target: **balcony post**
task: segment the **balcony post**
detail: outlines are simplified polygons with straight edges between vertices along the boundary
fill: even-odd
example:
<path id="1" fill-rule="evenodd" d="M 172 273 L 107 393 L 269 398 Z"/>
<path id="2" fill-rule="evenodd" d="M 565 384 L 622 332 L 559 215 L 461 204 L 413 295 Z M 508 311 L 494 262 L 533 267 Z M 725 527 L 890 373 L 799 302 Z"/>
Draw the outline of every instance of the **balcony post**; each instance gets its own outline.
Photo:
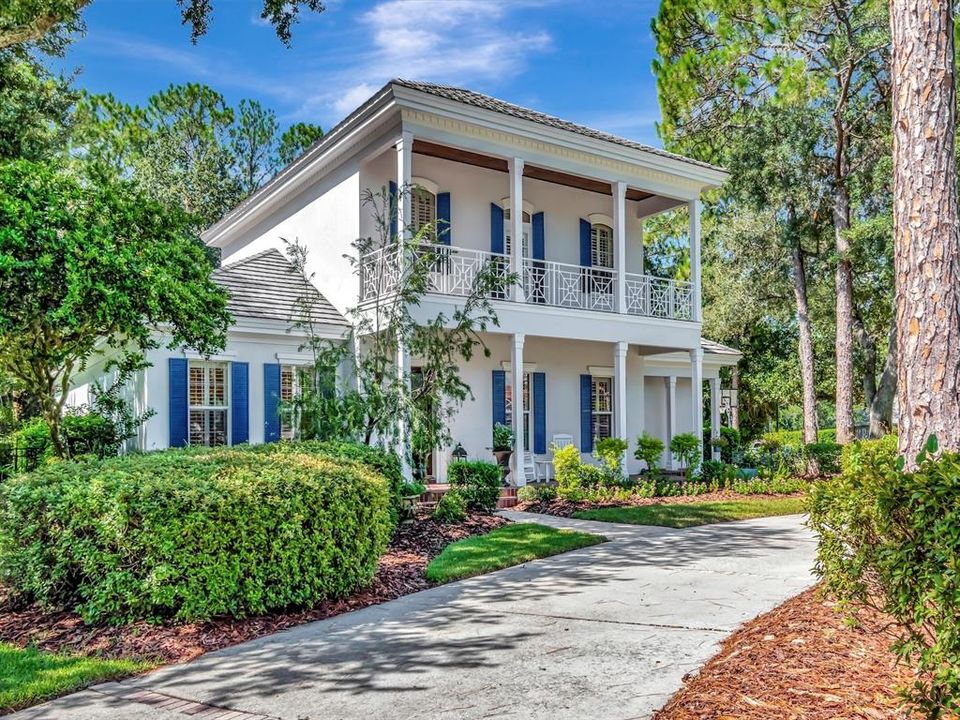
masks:
<path id="1" fill-rule="evenodd" d="M 511 271 L 517 275 L 519 282 L 514 286 L 512 294 L 514 300 L 518 302 L 524 302 L 523 233 L 523 181 L 524 159 L 515 156 L 509 163 L 510 187 L 510 208 L 511 218 L 510 222 L 511 234 Z"/>
<path id="2" fill-rule="evenodd" d="M 689 216 L 689 238 L 691 295 L 692 309 L 691 316 L 694 321 L 702 322 L 701 301 L 701 213 L 702 203 L 698 198 L 688 202 Z"/>
<path id="3" fill-rule="evenodd" d="M 413 136 L 412 132 L 404 130 L 401 135 L 396 145 L 397 155 L 397 175 L 396 179 L 398 196 L 397 201 L 397 232 L 402 238 L 407 236 L 406 231 L 411 221 L 411 199 L 410 195 L 412 172 L 412 154 Z"/>
<path id="4" fill-rule="evenodd" d="M 517 333 L 512 336 L 511 368 L 512 386 L 511 394 L 512 402 L 512 426 L 514 437 L 513 470 L 512 480 L 515 486 L 526 485 L 526 480 L 524 473 L 524 449 L 525 445 L 523 420 L 525 412 L 523 387 L 524 375 L 524 365 L 523 352 L 525 335 L 521 333 Z"/>
<path id="5" fill-rule="evenodd" d="M 626 263 L 626 229 L 625 204 L 626 182 L 618 181 L 612 184 L 613 206 L 615 259 L 614 264 L 616 276 L 616 311 L 621 314 L 627 312 L 626 301 L 625 281 Z"/>
<path id="6" fill-rule="evenodd" d="M 402 475 L 406 481 L 411 481 L 413 477 L 410 461 L 411 444 L 410 439 L 410 427 L 402 415 L 398 420 L 397 452 L 400 458 Z M 408 385 L 410 381 L 410 359 L 409 352 L 403 339 L 399 338 L 397 344 L 396 371 L 398 379 Z"/>

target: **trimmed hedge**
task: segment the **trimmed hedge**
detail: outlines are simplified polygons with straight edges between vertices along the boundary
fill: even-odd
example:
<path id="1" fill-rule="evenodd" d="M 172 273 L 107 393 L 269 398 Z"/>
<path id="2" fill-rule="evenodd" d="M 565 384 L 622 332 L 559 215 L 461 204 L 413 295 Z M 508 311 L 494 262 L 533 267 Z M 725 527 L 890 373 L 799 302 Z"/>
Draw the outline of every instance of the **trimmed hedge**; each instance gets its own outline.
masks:
<path id="1" fill-rule="evenodd" d="M 809 503 L 810 525 L 819 537 L 816 571 L 825 581 L 826 588 L 854 613 L 861 606 L 874 607 L 891 616 L 899 627 L 899 639 L 893 646 L 899 657 L 919 672 L 917 682 L 906 691 L 908 699 L 930 719 L 960 712 L 960 565 L 960 454 L 947 452 L 936 457 L 936 442 L 932 438 L 916 472 L 903 473 L 897 459 L 896 438 L 892 436 L 877 440 L 857 442 L 844 449 L 840 476 L 815 484 Z"/>
<path id="2" fill-rule="evenodd" d="M 804 446 L 803 434 L 802 430 L 780 430 L 766 433 L 762 435 L 761 442 L 764 446 L 770 449 L 787 449 L 799 452 Z M 817 438 L 817 443 L 836 443 L 836 432 L 835 428 L 826 428 L 818 431 Z"/>
<path id="3" fill-rule="evenodd" d="M 501 468 L 496 464 L 480 460 L 460 460 L 450 463 L 447 470 L 448 481 L 464 499 L 467 508 L 477 511 L 490 513 L 495 510 L 500 496 L 502 483 Z"/>
<path id="4" fill-rule="evenodd" d="M 276 450 L 200 449 L 168 451 L 96 461 L 60 463 L 14 479 L 0 487 L 0 579 L 20 595 L 50 608 L 76 608 L 88 622 L 122 623 L 139 619 L 193 621 L 219 615 L 244 616 L 290 606 L 312 606 L 324 599 L 343 596 L 371 582 L 391 532 L 389 486 L 384 476 L 353 460 L 331 457 L 293 445 Z"/>

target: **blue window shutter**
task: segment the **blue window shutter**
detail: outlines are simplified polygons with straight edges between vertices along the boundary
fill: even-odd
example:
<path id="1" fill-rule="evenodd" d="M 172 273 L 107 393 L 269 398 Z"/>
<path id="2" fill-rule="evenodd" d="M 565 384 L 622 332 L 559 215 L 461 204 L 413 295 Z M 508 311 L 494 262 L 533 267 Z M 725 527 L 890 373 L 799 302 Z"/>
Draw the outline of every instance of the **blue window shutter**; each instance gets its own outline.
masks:
<path id="1" fill-rule="evenodd" d="M 263 364 L 264 372 L 264 442 L 277 442 L 280 438 L 280 419 L 278 410 L 280 391 L 280 365 L 276 363 L 267 363 Z"/>
<path id="2" fill-rule="evenodd" d="M 499 423 L 506 424 L 506 395 L 505 391 L 506 387 L 506 372 L 502 370 L 493 370 L 492 375 L 493 405 L 493 424 Z"/>
<path id="3" fill-rule="evenodd" d="M 388 201 L 388 206 L 390 221 L 390 236 L 389 241 L 392 242 L 396 241 L 398 234 L 398 190 L 396 182 L 389 180 Z"/>
<path id="4" fill-rule="evenodd" d="M 592 266 L 591 245 L 591 223 L 587 220 L 580 218 L 580 262 L 581 266 L 588 267 Z"/>
<path id="5" fill-rule="evenodd" d="M 533 387 L 533 412 L 534 416 L 533 439 L 533 451 L 537 454 L 543 454 L 547 452 L 546 443 L 546 392 L 545 373 L 535 371 L 532 375 Z"/>
<path id="6" fill-rule="evenodd" d="M 505 245 L 504 240 L 504 210 L 498 205 L 491 202 L 491 252 L 500 254 L 504 253 L 504 249 Z"/>
<path id="7" fill-rule="evenodd" d="M 169 447 L 183 447 L 187 445 L 189 440 L 188 423 L 188 360 L 181 358 L 169 358 Z"/>
<path id="8" fill-rule="evenodd" d="M 545 225 L 543 212 L 538 212 L 532 215 L 532 258 L 536 260 L 545 260 Z"/>
<path id="9" fill-rule="evenodd" d="M 231 445 L 237 445 L 249 442 L 249 364 L 245 362 L 231 362 L 231 394 L 230 398 L 231 410 Z"/>
<path id="10" fill-rule="evenodd" d="M 451 194 L 448 192 L 437 193 L 436 199 L 437 217 L 437 236 L 440 243 L 448 246 L 452 244 L 451 223 Z"/>
<path id="11" fill-rule="evenodd" d="M 581 452 L 589 453 L 593 451 L 592 405 L 592 376 L 588 374 L 580 374 L 580 399 L 581 421 Z"/>

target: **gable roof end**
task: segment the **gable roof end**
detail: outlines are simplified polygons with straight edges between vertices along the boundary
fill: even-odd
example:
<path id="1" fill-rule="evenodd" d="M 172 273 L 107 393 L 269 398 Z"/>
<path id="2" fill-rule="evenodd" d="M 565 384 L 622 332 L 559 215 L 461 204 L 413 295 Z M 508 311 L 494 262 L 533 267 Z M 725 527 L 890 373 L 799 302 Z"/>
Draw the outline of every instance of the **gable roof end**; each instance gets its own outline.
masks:
<path id="1" fill-rule="evenodd" d="M 300 298 L 309 297 L 312 302 L 310 321 L 319 324 L 348 326 L 348 322 L 320 292 L 296 270 L 292 263 L 277 250 L 271 248 L 234 263 L 221 266 L 212 273 L 211 278 L 218 285 L 228 291 L 230 297 L 226 307 L 234 317 L 281 321 L 291 324 L 300 319 L 304 319 Z"/>

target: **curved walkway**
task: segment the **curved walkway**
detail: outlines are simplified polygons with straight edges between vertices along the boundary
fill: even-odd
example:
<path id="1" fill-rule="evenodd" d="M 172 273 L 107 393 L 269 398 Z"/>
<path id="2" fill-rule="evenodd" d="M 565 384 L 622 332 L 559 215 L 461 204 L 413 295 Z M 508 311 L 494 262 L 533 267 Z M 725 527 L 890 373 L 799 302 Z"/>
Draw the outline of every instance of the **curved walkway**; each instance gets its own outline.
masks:
<path id="1" fill-rule="evenodd" d="M 815 541 L 798 516 L 771 518 L 679 530 L 581 521 L 507 512 L 510 518 L 603 533 L 611 542 L 406 596 L 392 602 L 281 632 L 121 683 L 107 684 L 16 714 L 15 718 L 74 720 L 184 720 L 191 715 L 206 720 L 248 720 L 253 716 L 295 720 L 453 718 L 627 719 L 648 717 L 681 685 L 682 677 L 714 654 L 720 641 L 741 623 L 773 607 L 811 584 Z"/>

